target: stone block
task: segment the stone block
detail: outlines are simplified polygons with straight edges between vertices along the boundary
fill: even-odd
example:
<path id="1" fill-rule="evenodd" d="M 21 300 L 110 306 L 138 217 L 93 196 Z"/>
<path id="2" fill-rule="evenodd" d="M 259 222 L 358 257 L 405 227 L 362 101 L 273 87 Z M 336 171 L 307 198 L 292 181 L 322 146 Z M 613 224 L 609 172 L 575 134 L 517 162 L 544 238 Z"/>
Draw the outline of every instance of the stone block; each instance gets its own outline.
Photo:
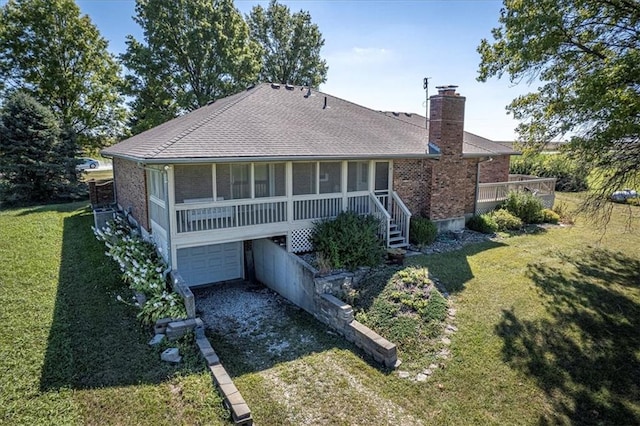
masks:
<path id="1" fill-rule="evenodd" d="M 178 363 L 181 361 L 181 357 L 179 354 L 179 349 L 177 348 L 169 348 L 162 352 L 161 356 L 161 360 L 167 362 L 174 363 Z"/>
<path id="2" fill-rule="evenodd" d="M 165 336 L 164 334 L 155 334 L 155 336 L 147 343 L 151 346 L 156 346 L 158 345 L 164 340 Z"/>
<path id="3" fill-rule="evenodd" d="M 232 418 L 236 424 L 240 421 L 245 421 L 251 417 L 251 413 L 249 408 L 247 404 L 243 402 L 244 403 L 232 405 Z M 246 422 L 242 424 L 247 424 Z"/>
<path id="4" fill-rule="evenodd" d="M 238 395 L 241 399 L 241 396 L 238 391 L 235 385 L 231 382 L 232 383 L 220 384 L 218 387 L 220 391 L 223 395 L 229 402 L 231 405 L 233 401 L 237 401 L 238 399 Z M 237 393 L 237 396 L 233 396 L 236 395 Z"/>
<path id="5" fill-rule="evenodd" d="M 213 377 L 216 384 L 217 385 L 232 383 L 232 381 L 230 377 L 224 368 L 221 364 L 217 364 L 209 367 Z"/>
<path id="6" fill-rule="evenodd" d="M 219 364 L 220 362 L 219 357 L 214 353 L 211 354 L 207 355 L 206 354 L 205 359 L 206 361 L 208 366 Z"/>

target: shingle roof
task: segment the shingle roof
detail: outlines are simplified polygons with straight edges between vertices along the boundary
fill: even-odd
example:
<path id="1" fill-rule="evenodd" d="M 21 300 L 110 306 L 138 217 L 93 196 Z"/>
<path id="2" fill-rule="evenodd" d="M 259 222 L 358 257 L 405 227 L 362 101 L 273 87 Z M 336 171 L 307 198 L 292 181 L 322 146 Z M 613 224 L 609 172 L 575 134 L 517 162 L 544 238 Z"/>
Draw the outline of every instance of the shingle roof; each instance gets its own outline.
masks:
<path id="1" fill-rule="evenodd" d="M 466 131 L 464 131 L 463 138 L 463 153 L 465 156 L 472 157 L 494 155 L 517 155 L 521 153 L 512 149 L 512 148 Z M 426 121 L 425 117 L 415 113 L 393 112 L 384 112 L 384 114 L 393 118 L 425 128 L 426 126 Z"/>
<path id="2" fill-rule="evenodd" d="M 217 101 L 125 140 L 102 151 L 105 156 L 123 157 L 148 163 L 159 162 L 190 162 L 223 160 L 309 158 L 362 158 L 437 157 L 438 153 L 428 147 L 425 128 L 383 113 L 304 87 L 261 84 L 253 88 Z"/>

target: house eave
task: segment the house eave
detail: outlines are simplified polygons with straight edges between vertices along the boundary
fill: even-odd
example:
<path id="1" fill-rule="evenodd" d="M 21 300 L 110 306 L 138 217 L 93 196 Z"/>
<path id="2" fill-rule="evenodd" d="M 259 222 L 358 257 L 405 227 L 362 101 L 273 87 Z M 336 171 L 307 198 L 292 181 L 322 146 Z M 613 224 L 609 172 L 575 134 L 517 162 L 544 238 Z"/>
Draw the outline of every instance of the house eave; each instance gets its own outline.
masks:
<path id="1" fill-rule="evenodd" d="M 344 160 L 369 160 L 400 159 L 436 159 L 440 158 L 441 154 L 381 154 L 359 155 L 346 155 L 300 156 L 244 156 L 222 157 L 191 157 L 185 158 L 181 157 L 175 158 L 168 157 L 162 158 L 149 158 L 120 154 L 111 154 L 102 152 L 104 157 L 118 158 L 144 164 L 181 164 L 216 163 L 234 163 L 259 162 L 309 161 Z"/>

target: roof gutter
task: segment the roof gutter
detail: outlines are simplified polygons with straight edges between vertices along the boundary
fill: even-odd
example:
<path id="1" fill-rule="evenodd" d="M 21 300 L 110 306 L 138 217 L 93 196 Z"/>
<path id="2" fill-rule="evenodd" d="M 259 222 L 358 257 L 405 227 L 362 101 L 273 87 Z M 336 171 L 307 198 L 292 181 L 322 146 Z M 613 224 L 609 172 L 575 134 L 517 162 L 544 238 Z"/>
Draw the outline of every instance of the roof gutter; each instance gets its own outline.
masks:
<path id="1" fill-rule="evenodd" d="M 209 163 L 235 163 L 276 161 L 280 162 L 285 161 L 311 161 L 334 160 L 358 160 L 381 159 L 427 159 L 431 158 L 436 159 L 440 158 L 441 154 L 407 154 L 381 155 L 383 154 L 360 156 L 350 155 L 334 156 L 281 156 L 259 157 L 254 156 L 240 157 L 236 156 L 232 157 L 204 157 L 182 158 L 143 158 L 127 155 L 102 153 L 103 156 L 111 158 L 120 158 L 138 163 L 149 164 L 186 164 Z"/>

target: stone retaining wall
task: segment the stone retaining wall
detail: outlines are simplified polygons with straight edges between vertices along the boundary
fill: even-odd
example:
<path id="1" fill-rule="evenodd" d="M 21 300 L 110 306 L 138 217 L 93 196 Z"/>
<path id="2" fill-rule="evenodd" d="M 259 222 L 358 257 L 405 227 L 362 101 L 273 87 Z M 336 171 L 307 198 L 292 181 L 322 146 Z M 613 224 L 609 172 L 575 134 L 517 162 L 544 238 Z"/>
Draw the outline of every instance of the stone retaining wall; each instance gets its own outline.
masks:
<path id="1" fill-rule="evenodd" d="M 195 318 L 196 314 L 195 303 L 195 298 L 191 290 L 185 281 L 177 270 L 174 270 L 169 273 L 173 289 L 177 293 L 183 298 L 188 318 Z"/>

